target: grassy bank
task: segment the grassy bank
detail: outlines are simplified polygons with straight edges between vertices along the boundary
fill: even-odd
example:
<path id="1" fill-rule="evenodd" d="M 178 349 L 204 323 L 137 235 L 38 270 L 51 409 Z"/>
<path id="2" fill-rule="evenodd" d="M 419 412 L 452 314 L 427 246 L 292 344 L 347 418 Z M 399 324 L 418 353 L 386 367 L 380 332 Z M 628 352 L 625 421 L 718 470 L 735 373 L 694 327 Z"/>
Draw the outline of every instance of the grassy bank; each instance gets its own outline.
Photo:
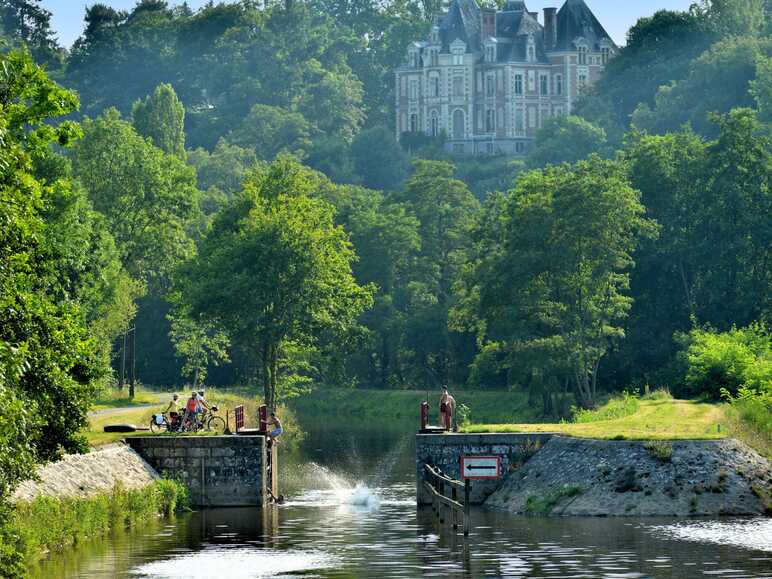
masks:
<path id="1" fill-rule="evenodd" d="M 532 424 L 508 423 L 473 424 L 465 428 L 465 432 L 554 432 L 580 437 L 607 439 L 654 440 L 675 439 L 711 439 L 722 438 L 728 434 L 728 422 L 722 405 L 711 404 L 674 399 L 667 395 L 657 393 L 640 399 L 632 396 L 613 398 L 596 410 L 579 412 L 572 422 Z"/>
<path id="2" fill-rule="evenodd" d="M 417 427 L 420 419 L 420 403 L 428 398 L 426 390 L 375 390 L 353 389 L 323 389 L 319 388 L 306 396 L 291 401 L 287 404 L 298 413 L 300 418 L 309 417 L 320 419 L 327 417 L 336 420 L 387 420 L 414 421 Z M 529 405 L 527 394 L 518 392 L 462 391 L 453 391 L 457 404 L 466 406 L 469 411 L 468 418 L 474 422 L 531 422 L 538 419 L 540 406 Z M 435 424 L 439 422 L 438 410 L 439 392 L 429 391 L 430 411 L 430 422 Z"/>
<path id="3" fill-rule="evenodd" d="M 163 479 L 144 489 L 136 490 L 126 490 L 118 486 L 110 493 L 83 499 L 63 499 L 48 497 L 40 497 L 31 502 L 24 502 L 16 504 L 9 520 L 11 535 L 17 537 L 17 548 L 23 555 L 29 566 L 50 552 L 60 551 L 82 542 L 103 536 L 113 530 L 141 524 L 160 516 L 168 516 L 188 507 L 188 492 L 184 485 L 176 481 Z"/>

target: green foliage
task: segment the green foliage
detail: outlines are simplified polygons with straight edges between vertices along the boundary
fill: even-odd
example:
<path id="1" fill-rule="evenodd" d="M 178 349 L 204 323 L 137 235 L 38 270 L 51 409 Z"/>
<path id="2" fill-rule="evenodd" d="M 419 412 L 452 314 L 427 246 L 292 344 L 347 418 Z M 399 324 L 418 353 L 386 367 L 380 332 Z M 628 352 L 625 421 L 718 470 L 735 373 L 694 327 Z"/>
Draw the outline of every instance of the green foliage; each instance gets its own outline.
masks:
<path id="1" fill-rule="evenodd" d="M 578 423 L 586 423 L 613 420 L 634 415 L 639 409 L 639 402 L 638 397 L 625 391 L 622 395 L 613 397 L 606 403 L 597 409 L 587 409 L 575 408 L 573 414 L 573 422 Z"/>
<path id="2" fill-rule="evenodd" d="M 168 315 L 171 325 L 169 336 L 175 348 L 176 353 L 185 360 L 182 370 L 183 375 L 191 380 L 192 386 L 195 389 L 206 380 L 207 372 L 210 365 L 216 366 L 223 362 L 229 362 L 228 350 L 229 342 L 227 335 L 205 320 L 193 320 L 183 307 Z"/>
<path id="3" fill-rule="evenodd" d="M 358 286 L 351 272 L 351 264 L 355 257 L 346 232 L 333 225 L 333 207 L 324 201 L 310 196 L 322 185 L 324 179 L 289 158 L 280 158 L 272 164 L 258 167 L 246 181 L 244 189 L 216 218 L 211 230 L 201 244 L 198 255 L 185 264 L 179 275 L 178 288 L 181 299 L 192 315 L 219 326 L 259 364 L 266 403 L 275 408 L 281 346 L 289 341 L 312 347 L 322 331 L 343 335 L 363 310 L 371 303 L 372 289 Z"/>
<path id="4" fill-rule="evenodd" d="M 651 454 L 654 457 L 662 462 L 671 462 L 673 451 L 672 443 L 664 441 L 649 441 L 644 444 L 644 446 Z"/>
<path id="5" fill-rule="evenodd" d="M 132 108 L 132 122 L 137 132 L 143 136 L 150 138 L 155 146 L 167 153 L 181 158 L 185 158 L 185 134 L 184 129 L 185 109 L 171 85 L 167 84 L 160 84 L 154 91 L 152 95 L 148 95 L 145 99 L 136 101 Z"/>
<path id="6" fill-rule="evenodd" d="M 131 124 L 121 119 L 118 111 L 111 109 L 95 120 L 88 119 L 83 123 L 84 139 L 74 147 L 72 157 L 74 172 L 88 191 L 95 209 L 105 216 L 118 247 L 123 264 L 133 278 L 149 284 L 151 290 L 167 286 L 167 279 L 176 265 L 192 253 L 193 244 L 188 227 L 198 214 L 198 193 L 195 186 L 195 171 L 176 156 L 166 154 L 139 135 Z"/>
<path id="7" fill-rule="evenodd" d="M 476 328 L 481 341 L 505 342 L 513 359 L 517 358 L 522 380 L 532 379 L 546 385 L 560 381 L 571 382 L 581 406 L 592 407 L 595 401 L 599 365 L 611 345 L 624 337 L 623 323 L 633 302 L 627 293 L 629 286 L 629 270 L 634 264 L 631 255 L 641 237 L 653 235 L 656 230 L 653 223 L 644 217 L 638 193 L 629 184 L 623 163 L 592 158 L 573 167 L 565 165 L 523 174 L 504 200 L 494 199 L 492 215 L 484 215 L 478 227 L 479 242 L 473 265 L 466 270 L 459 288 L 461 302 L 453 316 L 456 327 Z"/>
<path id="8" fill-rule="evenodd" d="M 731 109 L 739 107 L 751 107 L 755 104 L 751 89 L 757 73 L 757 67 L 771 55 L 772 40 L 744 37 L 730 37 L 717 43 L 690 64 L 689 75 L 682 80 L 661 87 L 656 95 L 654 108 L 644 103 L 633 113 L 632 122 L 636 127 L 658 133 L 677 130 L 683 123 L 689 123 L 698 133 L 714 135 L 716 127 L 709 118 L 709 112 L 728 113 Z M 722 90 L 715 89 L 723 86 Z"/>
<path id="9" fill-rule="evenodd" d="M 594 153 L 604 154 L 606 146 L 606 134 L 604 130 L 577 116 L 559 116 L 548 119 L 536 135 L 528 156 L 527 162 L 530 167 L 535 168 L 543 167 L 549 164 L 556 165 L 564 162 L 573 163 L 585 159 Z"/>
<path id="10" fill-rule="evenodd" d="M 188 507 L 189 500 L 187 488 L 180 482 L 169 479 L 162 479 L 143 489 L 127 490 L 119 485 L 112 492 L 87 498 L 57 498 L 41 496 L 29 503 L 21 502 L 15 506 L 9 523 L 10 529 L 18 538 L 18 546 L 29 566 L 50 551 L 60 551 L 82 542 L 105 535 L 114 529 L 129 528 L 159 516 L 169 516 Z"/>
<path id="11" fill-rule="evenodd" d="M 763 324 L 757 323 L 745 328 L 732 328 L 729 332 L 719 333 L 709 330 L 696 329 L 680 337 L 682 347 L 681 360 L 684 368 L 683 383 L 683 394 L 690 396 L 705 396 L 715 400 L 724 396 L 753 399 L 757 396 L 768 403 L 772 396 L 772 339 L 768 330 Z"/>
<path id="12" fill-rule="evenodd" d="M 375 189 L 387 191 L 396 190 L 402 183 L 407 174 L 408 168 L 408 160 L 391 131 L 385 127 L 374 127 L 360 133 L 353 141 L 351 149 L 351 154 L 355 171 L 362 177 L 362 181 L 365 186 Z"/>
<path id="13" fill-rule="evenodd" d="M 559 504 L 565 500 L 578 496 L 585 491 L 582 487 L 573 485 L 569 486 L 566 486 L 557 488 L 551 491 L 543 497 L 529 496 L 526 501 L 525 514 L 532 516 L 549 516 Z"/>
<path id="14" fill-rule="evenodd" d="M 301 114 L 288 111 L 278 107 L 256 104 L 238 128 L 231 132 L 227 137 L 229 142 L 244 148 L 254 150 L 258 158 L 269 161 L 273 160 L 279 153 L 289 153 L 301 158 L 305 156 L 305 152 L 310 145 L 311 126 Z"/>

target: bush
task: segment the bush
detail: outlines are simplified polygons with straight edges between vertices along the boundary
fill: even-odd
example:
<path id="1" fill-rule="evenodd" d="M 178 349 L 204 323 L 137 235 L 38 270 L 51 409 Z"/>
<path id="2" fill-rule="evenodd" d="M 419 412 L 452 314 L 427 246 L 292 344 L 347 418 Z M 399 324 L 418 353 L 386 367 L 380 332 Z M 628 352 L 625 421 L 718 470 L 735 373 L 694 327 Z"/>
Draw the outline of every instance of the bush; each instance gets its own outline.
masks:
<path id="1" fill-rule="evenodd" d="M 143 489 L 127 490 L 118 484 L 112 492 L 85 498 L 58 498 L 42 496 L 30 502 L 18 503 L 4 526 L 0 530 L 0 539 L 4 536 L 13 538 L 17 555 L 21 555 L 29 565 L 50 551 L 57 551 L 86 540 L 101 536 L 116 528 L 127 528 L 162 515 L 167 516 L 188 506 L 188 490 L 182 483 L 168 479 L 162 479 Z M 0 549 L 0 559 L 4 555 Z"/>
<path id="2" fill-rule="evenodd" d="M 607 403 L 596 409 L 580 409 L 576 407 L 572 407 L 573 421 L 576 423 L 588 423 L 612 420 L 626 417 L 635 414 L 639 408 L 639 400 L 636 395 L 624 391 L 622 395 L 611 398 Z"/>
<path id="3" fill-rule="evenodd" d="M 763 323 L 755 323 L 746 328 L 740 329 L 734 328 L 728 332 L 722 333 L 700 329 L 694 330 L 687 335 L 676 336 L 684 348 L 678 356 L 683 368 L 682 375 L 681 394 L 689 397 L 705 396 L 713 400 L 737 396 L 744 387 L 745 392 L 772 393 L 772 344 L 768 330 Z"/>

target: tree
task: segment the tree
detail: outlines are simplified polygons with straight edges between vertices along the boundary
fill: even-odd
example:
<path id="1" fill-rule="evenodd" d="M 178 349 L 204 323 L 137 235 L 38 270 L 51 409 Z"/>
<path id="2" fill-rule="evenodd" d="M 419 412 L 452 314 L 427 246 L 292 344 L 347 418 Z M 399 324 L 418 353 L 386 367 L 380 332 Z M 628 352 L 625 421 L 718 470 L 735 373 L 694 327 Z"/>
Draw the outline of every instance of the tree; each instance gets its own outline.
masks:
<path id="1" fill-rule="evenodd" d="M 51 65 L 61 58 L 61 49 L 58 45 L 51 27 L 51 12 L 40 6 L 40 0 L 0 0 L 0 26 L 4 34 L 11 38 L 19 41 L 28 47 L 35 60 L 43 64 Z"/>
<path id="2" fill-rule="evenodd" d="M 168 84 L 160 84 L 155 90 L 152 95 L 148 95 L 144 100 L 139 100 L 134 103 L 132 110 L 132 122 L 138 133 L 151 139 L 155 146 L 167 153 L 185 159 L 185 134 L 184 130 L 185 114 L 184 106 L 179 100 L 172 86 Z"/>
<path id="3" fill-rule="evenodd" d="M 182 268 L 178 282 L 179 293 L 192 315 L 216 324 L 227 332 L 232 341 L 251 353 L 258 360 L 266 404 L 272 409 L 276 406 L 281 347 L 290 342 L 312 347 L 322 331 L 329 330 L 343 333 L 372 301 L 372 289 L 359 286 L 352 275 L 351 264 L 355 257 L 346 233 L 334 225 L 332 205 L 312 196 L 321 179 L 290 158 L 283 157 L 268 165 L 258 167 L 245 183 L 244 188 L 217 217 L 199 249 L 199 253 Z"/>
<path id="4" fill-rule="evenodd" d="M 83 123 L 84 139 L 73 148 L 72 158 L 74 173 L 87 190 L 95 209 L 106 217 L 112 234 L 115 238 L 124 266 L 133 278 L 149 284 L 152 291 L 166 287 L 168 277 L 179 262 L 189 256 L 194 247 L 188 226 L 198 218 L 198 193 L 195 187 L 195 171 L 177 157 L 165 153 L 137 134 L 131 124 L 121 119 L 119 113 L 112 108 L 95 120 L 88 119 Z"/>
<path id="5" fill-rule="evenodd" d="M 0 528 L 8 494 L 21 479 L 30 476 L 34 463 L 58 459 L 63 453 L 85 450 L 85 442 L 80 432 L 87 423 L 87 412 L 94 392 L 95 382 L 104 372 L 95 355 L 94 343 L 87 330 L 76 302 L 56 299 L 48 290 L 56 284 L 55 270 L 58 264 L 51 258 L 60 252 L 42 212 L 52 200 L 55 188 L 68 186 L 66 182 L 46 182 L 35 177 L 33 159 L 46 155 L 50 144 L 68 145 L 80 133 L 72 122 L 56 123 L 55 119 L 72 113 L 77 107 L 77 96 L 53 83 L 25 51 L 12 51 L 1 56 L 0 76 L 6 89 L 0 98 L 0 200 L 0 312 L 0 473 Z M 0 550 L 0 565 L 15 565 L 5 543 Z"/>
<path id="6" fill-rule="evenodd" d="M 528 163 L 531 168 L 541 168 L 548 164 L 571 163 L 587 158 L 592 153 L 602 154 L 606 147 L 606 135 L 604 130 L 579 117 L 573 116 L 559 116 L 548 120 L 536 135 L 533 146 L 528 155 Z"/>
<path id="7" fill-rule="evenodd" d="M 362 178 L 362 184 L 371 189 L 390 191 L 396 190 L 407 175 L 408 167 L 407 157 L 400 147 L 391 130 L 380 126 L 362 131 L 352 142 L 351 153 L 356 173 Z"/>
<path id="8" fill-rule="evenodd" d="M 599 365 L 613 344 L 624 337 L 623 323 L 632 301 L 627 293 L 633 252 L 641 235 L 652 234 L 655 225 L 644 217 L 639 195 L 629 184 L 623 164 L 594 156 L 571 167 L 564 165 L 521 175 L 514 190 L 509 193 L 492 233 L 500 232 L 501 238 L 482 244 L 487 251 L 479 254 L 463 279 L 463 301 L 456 315 L 464 326 L 475 326 L 483 341 L 507 343 L 514 364 L 527 368 L 541 380 L 565 380 L 572 384 L 578 400 L 583 406 L 592 406 L 596 401 Z"/>
<path id="9" fill-rule="evenodd" d="M 765 0 L 703 0 L 703 8 L 712 27 L 723 36 L 737 36 L 756 35 L 762 30 L 765 20 Z"/>
<path id="10" fill-rule="evenodd" d="M 310 144 L 311 128 L 309 124 L 301 114 L 289 112 L 280 108 L 256 103 L 252 108 L 249 114 L 240 127 L 229 134 L 227 139 L 230 143 L 253 150 L 260 159 L 271 161 L 281 152 L 287 152 L 302 157 Z"/>
<path id="11" fill-rule="evenodd" d="M 421 243 L 417 270 L 410 282 L 412 317 L 408 326 L 407 342 L 416 355 L 415 365 L 423 369 L 429 381 L 443 383 L 449 380 L 460 382 L 459 374 L 464 365 L 463 355 L 464 339 L 448 331 L 448 313 L 454 302 L 452 287 L 463 264 L 468 257 L 467 252 L 470 247 L 470 233 L 480 204 L 464 183 L 454 178 L 455 167 L 447 162 L 418 160 L 413 163 L 415 171 L 406 184 L 405 191 L 392 196 L 393 201 L 404 202 L 418 218 Z"/>
<path id="12" fill-rule="evenodd" d="M 206 379 L 208 368 L 212 365 L 230 361 L 228 354 L 229 341 L 227 335 L 217 329 L 210 323 L 192 319 L 186 311 L 179 309 L 169 314 L 169 319 L 171 323 L 170 337 L 178 356 L 184 358 L 185 362 L 182 368 L 183 375 L 191 379 L 193 389 L 197 389 L 199 385 Z"/>
<path id="13" fill-rule="evenodd" d="M 772 49 L 772 40 L 743 37 L 730 37 L 717 43 L 691 63 L 688 77 L 680 81 L 661 87 L 657 93 L 655 106 L 641 105 L 632 116 L 633 123 L 637 128 L 659 133 L 674 131 L 685 123 L 689 123 L 696 132 L 714 137 L 717 126 L 708 119 L 711 112 L 727 113 L 735 107 L 751 107 L 755 104 L 751 89 L 756 76 L 758 65 Z"/>

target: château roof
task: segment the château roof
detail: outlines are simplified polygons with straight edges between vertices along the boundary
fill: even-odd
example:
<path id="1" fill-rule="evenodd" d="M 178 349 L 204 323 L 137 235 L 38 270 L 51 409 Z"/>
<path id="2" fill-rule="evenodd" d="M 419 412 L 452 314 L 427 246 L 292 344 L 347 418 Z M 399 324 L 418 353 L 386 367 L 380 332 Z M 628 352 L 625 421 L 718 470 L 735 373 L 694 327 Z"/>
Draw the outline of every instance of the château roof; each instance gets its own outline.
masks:
<path id="1" fill-rule="evenodd" d="M 609 35 L 583 0 L 567 0 L 557 14 L 557 43 L 555 49 L 560 50 L 574 50 L 573 41 L 580 37 L 584 38 L 588 43 L 590 49 L 596 51 L 600 49 L 600 44 L 603 39 L 615 46 Z"/>
<path id="2" fill-rule="evenodd" d="M 501 11 L 496 12 L 496 39 L 498 46 L 497 61 L 525 61 L 527 56 L 528 37 L 533 37 L 536 48 L 536 57 L 538 62 L 547 62 L 544 39 L 544 28 L 528 10 L 524 0 L 508 0 Z M 554 50 L 575 50 L 574 40 L 581 37 L 586 40 L 591 50 L 598 51 L 603 40 L 614 46 L 611 38 L 583 0 L 566 0 L 556 17 L 557 41 Z M 440 37 L 443 52 L 449 52 L 451 44 L 458 39 L 466 43 L 468 52 L 482 52 L 482 42 L 488 39 L 481 38 L 481 9 L 475 0 L 453 0 L 447 13 L 440 15 L 439 19 Z"/>

